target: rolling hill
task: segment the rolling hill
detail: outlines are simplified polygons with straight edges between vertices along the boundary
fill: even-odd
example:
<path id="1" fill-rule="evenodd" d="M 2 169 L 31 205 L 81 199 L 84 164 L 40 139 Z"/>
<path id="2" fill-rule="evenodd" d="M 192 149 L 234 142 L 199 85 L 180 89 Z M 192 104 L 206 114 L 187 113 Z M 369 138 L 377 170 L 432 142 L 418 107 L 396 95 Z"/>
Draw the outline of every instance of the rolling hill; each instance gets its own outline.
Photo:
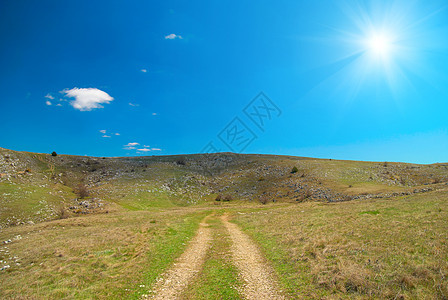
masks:
<path id="1" fill-rule="evenodd" d="M 1 200 L 0 227 L 30 223 L 88 213 L 102 213 L 117 210 L 144 210 L 156 207 L 206 205 L 214 202 L 218 195 L 231 203 L 293 203 L 313 201 L 334 202 L 347 201 L 355 199 L 386 198 L 421 193 L 444 188 L 448 180 L 448 164 L 423 165 L 389 162 L 361 162 L 286 156 L 224 153 L 165 156 L 124 157 L 111 158 L 44 154 L 12 151 L 0 148 L 0 194 Z"/>

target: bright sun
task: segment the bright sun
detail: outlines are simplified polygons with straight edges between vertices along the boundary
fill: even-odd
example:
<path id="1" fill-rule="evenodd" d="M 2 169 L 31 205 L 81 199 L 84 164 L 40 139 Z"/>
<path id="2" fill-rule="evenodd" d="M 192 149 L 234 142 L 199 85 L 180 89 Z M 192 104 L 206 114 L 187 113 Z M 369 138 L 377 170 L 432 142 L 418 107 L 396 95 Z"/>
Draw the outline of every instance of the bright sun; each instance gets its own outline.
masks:
<path id="1" fill-rule="evenodd" d="M 390 51 L 391 46 L 391 42 L 387 35 L 383 34 L 375 34 L 368 39 L 367 44 L 368 48 L 375 54 L 380 56 L 384 56 L 388 54 Z"/>

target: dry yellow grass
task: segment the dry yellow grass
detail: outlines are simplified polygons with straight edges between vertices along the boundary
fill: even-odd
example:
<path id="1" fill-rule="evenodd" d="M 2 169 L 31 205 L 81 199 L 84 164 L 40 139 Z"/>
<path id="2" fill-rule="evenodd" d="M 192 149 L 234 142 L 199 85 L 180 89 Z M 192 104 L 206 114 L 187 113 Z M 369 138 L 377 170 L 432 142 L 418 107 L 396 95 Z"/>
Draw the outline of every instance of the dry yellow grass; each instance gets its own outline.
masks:
<path id="1" fill-rule="evenodd" d="M 40 299 L 59 298 L 135 298 L 146 290 L 159 274 L 182 252 L 187 241 L 194 233 L 204 213 L 187 209 L 154 212 L 136 212 L 114 213 L 52 221 L 30 226 L 12 227 L 1 232 L 0 260 L 11 267 L 0 272 L 0 298 L 36 298 Z M 10 243 L 2 244 L 10 239 Z"/>
<path id="2" fill-rule="evenodd" d="M 235 221 L 243 226 L 262 246 L 268 258 L 272 260 L 285 287 L 293 298 L 339 298 L 446 299 L 448 295 L 448 191 L 442 191 L 389 200 L 354 201 L 334 204 L 305 203 L 285 208 L 241 211 L 235 214 Z"/>

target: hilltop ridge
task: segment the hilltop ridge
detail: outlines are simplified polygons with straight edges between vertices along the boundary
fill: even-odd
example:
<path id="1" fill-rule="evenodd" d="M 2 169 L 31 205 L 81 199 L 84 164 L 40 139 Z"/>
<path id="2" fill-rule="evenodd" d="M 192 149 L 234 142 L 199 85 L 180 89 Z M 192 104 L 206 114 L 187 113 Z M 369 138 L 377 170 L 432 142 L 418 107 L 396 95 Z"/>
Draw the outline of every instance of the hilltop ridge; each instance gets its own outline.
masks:
<path id="1" fill-rule="evenodd" d="M 360 199 L 402 196 L 444 188 L 448 180 L 448 164 L 421 165 L 405 163 L 348 161 L 275 155 L 221 153 L 159 156 L 123 157 L 108 158 L 67 155 L 56 155 L 15 151 L 0 148 L 0 193 L 2 204 L 0 222 L 1 227 L 45 220 L 79 214 L 97 213 L 123 209 L 142 210 L 158 207 L 197 205 L 215 201 L 219 195 L 233 203 L 257 203 L 317 201 L 334 202 Z"/>

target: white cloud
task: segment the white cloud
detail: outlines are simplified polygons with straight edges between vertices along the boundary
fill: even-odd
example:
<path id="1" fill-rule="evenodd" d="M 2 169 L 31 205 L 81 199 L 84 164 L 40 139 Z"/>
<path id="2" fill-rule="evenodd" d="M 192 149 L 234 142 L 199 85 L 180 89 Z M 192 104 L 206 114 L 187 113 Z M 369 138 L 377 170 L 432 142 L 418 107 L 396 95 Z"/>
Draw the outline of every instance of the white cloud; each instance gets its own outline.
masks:
<path id="1" fill-rule="evenodd" d="M 154 112 L 154 113 L 151 114 L 154 116 L 156 116 L 158 114 Z"/>
<path id="2" fill-rule="evenodd" d="M 146 73 L 147 71 L 147 69 L 141 69 L 141 72 Z"/>
<path id="3" fill-rule="evenodd" d="M 45 96 L 45 98 L 52 100 L 55 98 L 50 94 L 49 93 Z"/>
<path id="4" fill-rule="evenodd" d="M 120 136 L 120 133 L 115 133 L 116 136 Z"/>
<path id="5" fill-rule="evenodd" d="M 172 34 L 170 34 L 166 36 L 165 35 L 165 39 L 169 39 L 172 40 L 177 38 L 179 39 L 183 39 L 182 36 L 174 34 L 173 32 Z"/>
<path id="6" fill-rule="evenodd" d="M 112 136 L 104 135 L 101 137 L 106 138 L 110 138 Z"/>
<path id="7" fill-rule="evenodd" d="M 139 143 L 135 142 L 131 142 L 126 145 L 123 146 L 127 147 L 131 147 L 135 146 L 140 145 Z"/>
<path id="8" fill-rule="evenodd" d="M 66 94 L 67 98 L 68 97 L 76 98 L 69 103 L 76 109 L 83 111 L 90 111 L 96 108 L 103 108 L 102 103 L 108 104 L 115 99 L 105 92 L 95 88 L 72 88 L 74 89 L 60 91 Z"/>
<path id="9" fill-rule="evenodd" d="M 57 106 L 61 107 L 63 105 L 59 103 L 55 106 Z"/>
<path id="10" fill-rule="evenodd" d="M 162 151 L 162 149 L 158 148 L 149 148 L 151 147 L 147 145 L 143 145 L 143 148 L 136 149 L 138 148 L 136 146 L 140 145 L 140 144 L 136 142 L 132 142 L 127 144 L 125 144 L 123 149 L 128 150 L 136 150 L 138 154 L 138 152 L 143 152 L 158 151 Z"/>
<path id="11" fill-rule="evenodd" d="M 46 105 L 51 106 L 53 104 L 51 102 L 47 100 L 46 103 Z"/>
<path id="12" fill-rule="evenodd" d="M 130 101 L 129 105 L 135 107 L 141 106 L 139 104 L 131 103 Z"/>
<path id="13" fill-rule="evenodd" d="M 106 132 L 106 130 L 101 130 L 98 132 L 105 134 Z"/>

